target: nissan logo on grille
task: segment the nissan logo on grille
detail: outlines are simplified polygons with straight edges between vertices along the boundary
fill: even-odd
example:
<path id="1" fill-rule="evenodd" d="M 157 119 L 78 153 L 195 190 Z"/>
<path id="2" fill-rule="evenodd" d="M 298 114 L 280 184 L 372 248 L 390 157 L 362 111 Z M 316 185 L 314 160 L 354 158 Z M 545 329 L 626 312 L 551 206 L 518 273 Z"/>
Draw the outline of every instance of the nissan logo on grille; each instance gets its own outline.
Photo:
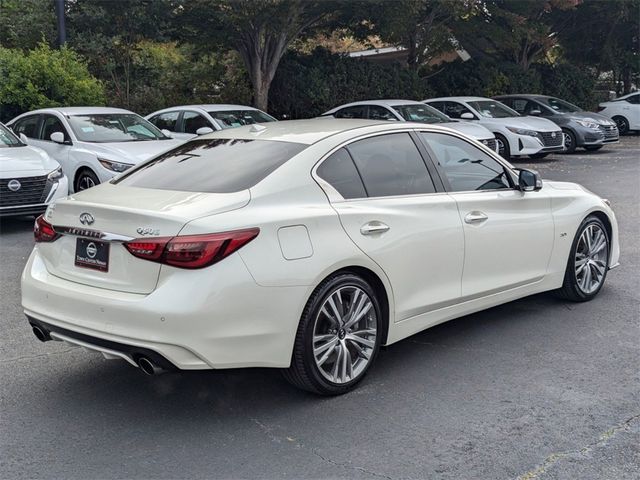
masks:
<path id="1" fill-rule="evenodd" d="M 14 179 L 13 179 L 8 182 L 7 187 L 10 191 L 15 192 L 21 189 L 21 184 L 18 180 Z"/>
<path id="2" fill-rule="evenodd" d="M 79 217 L 80 222 L 84 225 L 90 225 L 94 223 L 94 218 L 90 213 L 84 212 Z"/>

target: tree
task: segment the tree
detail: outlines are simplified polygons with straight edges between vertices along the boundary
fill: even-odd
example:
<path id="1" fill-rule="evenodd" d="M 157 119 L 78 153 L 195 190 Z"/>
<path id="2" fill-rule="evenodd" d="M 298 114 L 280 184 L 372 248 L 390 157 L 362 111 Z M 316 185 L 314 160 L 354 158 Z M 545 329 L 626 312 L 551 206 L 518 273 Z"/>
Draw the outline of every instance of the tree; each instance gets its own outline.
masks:
<path id="1" fill-rule="evenodd" d="M 35 48 L 39 42 L 44 41 L 52 45 L 56 37 L 56 20 L 52 3 L 39 0 L 0 0 L 0 46 L 7 48 L 17 48 L 26 49 Z"/>
<path id="2" fill-rule="evenodd" d="M 298 38 L 329 19 L 336 8 L 336 3 L 329 1 L 290 0 L 190 0 L 181 5 L 179 10 L 180 24 L 183 28 L 177 30 L 183 38 L 185 34 L 194 42 L 231 48 L 239 52 L 249 76 L 253 90 L 253 102 L 256 107 L 267 110 L 269 90 L 281 59 L 290 44 Z"/>

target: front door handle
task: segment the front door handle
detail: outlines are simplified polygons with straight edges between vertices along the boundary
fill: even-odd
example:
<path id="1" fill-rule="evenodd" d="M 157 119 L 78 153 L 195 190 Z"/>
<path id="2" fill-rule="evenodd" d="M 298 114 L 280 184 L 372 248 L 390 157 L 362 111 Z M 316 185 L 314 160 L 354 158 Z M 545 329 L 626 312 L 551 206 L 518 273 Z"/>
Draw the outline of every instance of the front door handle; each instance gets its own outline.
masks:
<path id="1" fill-rule="evenodd" d="M 480 211 L 472 211 L 466 215 L 464 219 L 466 223 L 471 224 L 476 224 L 481 223 L 487 220 L 488 216 L 484 213 Z"/>
<path id="2" fill-rule="evenodd" d="M 389 230 L 390 228 L 389 226 L 381 222 L 377 221 L 372 221 L 363 225 L 360 229 L 361 235 L 369 235 L 383 233 Z"/>

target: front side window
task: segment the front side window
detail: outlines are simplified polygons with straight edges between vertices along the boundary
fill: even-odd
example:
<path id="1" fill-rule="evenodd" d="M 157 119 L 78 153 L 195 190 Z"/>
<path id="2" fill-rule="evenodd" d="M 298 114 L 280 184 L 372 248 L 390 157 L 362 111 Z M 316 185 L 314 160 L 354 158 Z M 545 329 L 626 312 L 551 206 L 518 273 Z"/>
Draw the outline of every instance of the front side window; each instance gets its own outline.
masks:
<path id="1" fill-rule="evenodd" d="M 421 154 L 408 133 L 394 133 L 363 139 L 350 144 L 347 148 L 353 159 L 364 184 L 368 197 L 374 197 L 433 193 L 435 188 Z"/>
<path id="2" fill-rule="evenodd" d="M 450 185 L 450 190 L 454 192 L 503 189 L 512 188 L 507 171 L 500 163 L 479 149 L 467 142 L 456 137 L 439 133 L 421 132 L 420 135 L 435 154 L 435 159 L 440 166 Z"/>
<path id="3" fill-rule="evenodd" d="M 276 119 L 261 111 L 257 110 L 230 110 L 226 111 L 211 111 L 207 113 L 219 124 L 222 129 L 231 128 L 258 123 L 263 123 L 277 121 Z"/>
<path id="4" fill-rule="evenodd" d="M 183 127 L 184 133 L 197 134 L 198 129 L 203 128 L 212 128 L 212 126 L 206 118 L 202 115 L 196 112 L 188 111 L 183 114 Z"/>
<path id="5" fill-rule="evenodd" d="M 46 115 L 44 118 L 42 130 L 42 140 L 51 141 L 51 134 L 58 132 L 63 133 L 65 142 L 70 140 L 69 136 L 60 119 L 53 115 Z"/>
<path id="6" fill-rule="evenodd" d="M 194 192 L 219 193 L 232 193 L 250 188 L 265 178 L 276 169 L 304 149 L 307 145 L 289 142 L 258 140 L 220 139 L 196 139 L 179 146 L 145 163 L 112 182 L 133 187 Z"/>
<path id="7" fill-rule="evenodd" d="M 372 120 L 395 121 L 397 121 L 397 119 L 391 111 L 384 107 L 376 105 L 370 105 L 368 112 L 368 118 Z"/>
<path id="8" fill-rule="evenodd" d="M 395 105 L 393 108 L 401 115 L 404 120 L 408 121 L 432 124 L 451 122 L 450 118 L 443 114 L 435 108 L 427 105 L 406 104 L 408 105 Z"/>
<path id="9" fill-rule="evenodd" d="M 130 142 L 133 141 L 160 140 L 169 139 L 161 131 L 150 122 L 135 114 L 126 114 L 117 113 L 113 114 L 101 114 L 73 115 L 68 117 L 68 121 L 75 135 L 80 141 L 94 143 Z"/>
<path id="10" fill-rule="evenodd" d="M 341 148 L 326 159 L 317 169 L 317 174 L 334 188 L 346 199 L 363 198 L 367 196 L 361 179 L 350 155 L 344 148 Z"/>
<path id="11" fill-rule="evenodd" d="M 160 130 L 164 129 L 172 132 L 176 132 L 176 126 L 179 115 L 179 111 L 175 111 L 171 112 L 167 112 L 153 116 L 149 121 L 156 126 Z"/>
<path id="12" fill-rule="evenodd" d="M 344 108 L 334 113 L 334 118 L 352 118 L 363 119 L 367 118 L 367 110 L 366 105 L 358 105 Z"/>
<path id="13" fill-rule="evenodd" d="M 475 118 L 476 116 L 465 106 L 457 102 L 447 101 L 444 106 L 444 112 L 448 117 L 456 119 L 460 119 L 463 113 L 470 113 Z"/>
<path id="14" fill-rule="evenodd" d="M 472 101 L 468 102 L 470 106 L 476 110 L 481 116 L 489 118 L 502 118 L 517 117 L 521 116 L 515 111 L 498 101 L 484 100 L 479 101 Z"/>
<path id="15" fill-rule="evenodd" d="M 39 116 L 35 115 L 26 117 L 16 122 L 13 127 L 14 132 L 18 135 L 23 134 L 29 138 L 37 138 L 37 128 Z"/>
<path id="16" fill-rule="evenodd" d="M 12 147 L 25 146 L 8 128 L 1 124 L 0 125 L 0 148 Z"/>

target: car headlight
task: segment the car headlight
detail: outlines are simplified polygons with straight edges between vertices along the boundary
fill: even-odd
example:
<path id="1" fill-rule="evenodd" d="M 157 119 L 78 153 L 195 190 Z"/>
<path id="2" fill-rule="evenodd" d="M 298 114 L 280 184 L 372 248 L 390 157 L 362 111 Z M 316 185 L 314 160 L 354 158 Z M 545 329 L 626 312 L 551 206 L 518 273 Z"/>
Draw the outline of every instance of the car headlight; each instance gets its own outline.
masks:
<path id="1" fill-rule="evenodd" d="M 525 135 L 529 136 L 538 137 L 538 132 L 530 130 L 513 127 L 505 127 L 511 132 L 520 135 Z"/>
<path id="2" fill-rule="evenodd" d="M 51 181 L 56 181 L 63 177 L 63 174 L 62 169 L 60 166 L 48 174 L 47 178 Z"/>
<path id="3" fill-rule="evenodd" d="M 120 173 L 125 171 L 133 166 L 133 165 L 125 163 L 117 162 L 101 158 L 98 158 L 98 160 L 102 166 L 114 172 Z"/>
<path id="4" fill-rule="evenodd" d="M 597 123 L 585 120 L 577 120 L 577 123 L 584 127 L 597 130 L 599 129 L 599 125 Z"/>

